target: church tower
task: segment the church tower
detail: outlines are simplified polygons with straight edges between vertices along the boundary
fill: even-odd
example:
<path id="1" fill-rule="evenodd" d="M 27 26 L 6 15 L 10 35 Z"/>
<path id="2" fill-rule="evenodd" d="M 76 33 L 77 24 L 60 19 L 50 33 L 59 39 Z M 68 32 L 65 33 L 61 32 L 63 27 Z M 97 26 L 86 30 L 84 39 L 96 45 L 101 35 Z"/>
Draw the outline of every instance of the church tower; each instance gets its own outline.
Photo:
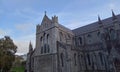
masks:
<path id="1" fill-rule="evenodd" d="M 37 26 L 36 33 L 36 46 L 34 54 L 34 62 L 35 60 L 34 64 L 35 68 L 34 66 L 34 72 L 57 72 L 57 47 L 56 49 L 57 45 L 56 47 L 57 43 L 55 42 L 57 42 L 59 38 L 58 35 L 58 27 L 59 29 L 58 24 L 58 17 L 56 16 L 52 17 L 52 19 L 48 18 L 47 13 L 46 15 L 46 11 L 45 14 L 41 23 L 42 24 L 38 24 Z"/>

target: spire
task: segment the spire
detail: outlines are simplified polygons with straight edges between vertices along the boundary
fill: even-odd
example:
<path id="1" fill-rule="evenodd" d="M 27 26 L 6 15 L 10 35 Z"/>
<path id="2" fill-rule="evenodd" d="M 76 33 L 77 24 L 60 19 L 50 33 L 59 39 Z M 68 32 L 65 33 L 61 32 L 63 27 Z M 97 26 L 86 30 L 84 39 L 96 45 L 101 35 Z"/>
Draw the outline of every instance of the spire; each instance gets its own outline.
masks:
<path id="1" fill-rule="evenodd" d="M 45 10 L 45 16 L 47 12 Z"/>
<path id="2" fill-rule="evenodd" d="M 101 24 L 102 24 L 102 22 L 99 15 L 98 16 L 98 23 Z"/>
<path id="3" fill-rule="evenodd" d="M 29 47 L 29 52 L 33 51 L 33 48 L 30 40 Z"/>
<path id="4" fill-rule="evenodd" d="M 113 10 L 112 11 L 112 18 L 113 20 L 117 19 L 117 18 Z"/>

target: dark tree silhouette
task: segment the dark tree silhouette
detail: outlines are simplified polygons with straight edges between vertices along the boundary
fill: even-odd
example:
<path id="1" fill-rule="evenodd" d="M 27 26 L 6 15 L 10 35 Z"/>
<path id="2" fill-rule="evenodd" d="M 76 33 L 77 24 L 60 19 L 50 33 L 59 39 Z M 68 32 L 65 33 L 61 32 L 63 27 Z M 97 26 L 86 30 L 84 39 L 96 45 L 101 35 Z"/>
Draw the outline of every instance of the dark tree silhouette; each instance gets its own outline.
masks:
<path id="1" fill-rule="evenodd" d="M 13 63 L 15 59 L 15 54 L 17 50 L 17 46 L 15 45 L 13 41 L 9 36 L 5 36 L 5 37 L 0 39 L 0 72 L 8 72 L 12 66 Z"/>

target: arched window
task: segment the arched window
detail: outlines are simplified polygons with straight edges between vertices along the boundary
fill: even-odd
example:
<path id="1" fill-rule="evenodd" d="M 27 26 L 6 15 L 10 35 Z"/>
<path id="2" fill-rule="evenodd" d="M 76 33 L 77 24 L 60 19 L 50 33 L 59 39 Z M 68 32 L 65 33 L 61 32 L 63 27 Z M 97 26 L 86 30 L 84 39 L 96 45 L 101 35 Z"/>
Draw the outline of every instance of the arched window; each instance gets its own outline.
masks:
<path id="1" fill-rule="evenodd" d="M 49 34 L 47 34 L 47 45 L 49 42 Z"/>
<path id="2" fill-rule="evenodd" d="M 63 35 L 61 31 L 60 33 L 60 41 L 62 41 L 62 40 Z"/>
<path id="3" fill-rule="evenodd" d="M 78 46 L 78 39 L 79 38 L 75 37 L 75 45 Z"/>
<path id="4" fill-rule="evenodd" d="M 103 60 L 103 56 L 102 53 L 99 53 L 100 58 L 102 66 L 104 64 Z"/>
<path id="5" fill-rule="evenodd" d="M 40 40 L 42 43 L 43 38 L 41 36 Z"/>
<path id="6" fill-rule="evenodd" d="M 49 45 L 47 43 L 46 45 L 46 52 L 49 53 L 50 51 Z"/>
<path id="7" fill-rule="evenodd" d="M 74 64 L 76 67 L 77 63 L 77 57 L 75 52 L 74 54 Z"/>
<path id="8" fill-rule="evenodd" d="M 80 59 L 81 60 L 82 60 L 81 57 L 81 55 L 78 55 L 78 60 L 80 67 L 81 65 Z"/>
<path id="9" fill-rule="evenodd" d="M 88 64 L 91 65 L 90 56 L 91 55 L 87 54 Z"/>
<path id="10" fill-rule="evenodd" d="M 88 33 L 87 37 L 91 37 L 90 33 L 89 35 Z"/>
<path id="11" fill-rule="evenodd" d="M 68 33 L 68 39 L 71 39 L 71 37 Z"/>
<path id="12" fill-rule="evenodd" d="M 43 35 L 43 44 L 45 44 L 45 32 Z M 45 47 L 45 46 L 44 45 L 44 47 Z"/>
<path id="13" fill-rule="evenodd" d="M 44 53 L 48 52 L 47 51 L 46 44 L 44 44 Z"/>
<path id="14" fill-rule="evenodd" d="M 116 34 L 114 30 L 115 29 L 110 29 L 110 36 L 112 40 L 116 39 Z"/>
<path id="15" fill-rule="evenodd" d="M 48 54 L 50 50 L 49 47 L 49 34 L 47 34 L 47 43 L 46 45 L 47 51 Z"/>
<path id="16" fill-rule="evenodd" d="M 64 65 L 63 58 L 64 56 L 62 52 L 60 55 L 61 62 L 62 68 Z"/>
<path id="17" fill-rule="evenodd" d="M 97 32 L 97 36 L 99 37 L 100 36 L 100 32 Z"/>
<path id="18" fill-rule="evenodd" d="M 91 36 L 92 38 L 91 34 L 88 34 L 87 36 L 88 38 L 88 42 L 90 45 L 91 41 Z"/>
<path id="19" fill-rule="evenodd" d="M 50 50 L 49 45 L 48 44 L 47 51 L 49 54 Z"/>
<path id="20" fill-rule="evenodd" d="M 79 42 L 81 46 L 82 43 L 82 39 L 83 38 L 79 37 Z"/>

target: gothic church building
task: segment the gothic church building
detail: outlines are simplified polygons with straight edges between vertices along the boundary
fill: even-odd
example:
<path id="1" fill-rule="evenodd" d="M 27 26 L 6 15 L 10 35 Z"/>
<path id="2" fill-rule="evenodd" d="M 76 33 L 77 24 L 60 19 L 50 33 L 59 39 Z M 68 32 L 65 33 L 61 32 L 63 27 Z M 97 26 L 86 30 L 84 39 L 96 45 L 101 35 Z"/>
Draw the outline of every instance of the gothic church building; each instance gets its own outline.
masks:
<path id="1" fill-rule="evenodd" d="M 78 29 L 71 30 L 59 24 L 58 18 L 57 16 L 53 16 L 51 19 L 45 14 L 41 23 L 36 26 L 36 45 L 34 51 L 30 42 L 29 51 L 26 64 L 26 68 L 27 72 L 120 72 L 120 15 L 115 15 L 113 11 L 112 12 L 112 17 L 103 20 L 102 21 L 98 15 L 98 21 L 82 27 L 76 28 Z"/>

